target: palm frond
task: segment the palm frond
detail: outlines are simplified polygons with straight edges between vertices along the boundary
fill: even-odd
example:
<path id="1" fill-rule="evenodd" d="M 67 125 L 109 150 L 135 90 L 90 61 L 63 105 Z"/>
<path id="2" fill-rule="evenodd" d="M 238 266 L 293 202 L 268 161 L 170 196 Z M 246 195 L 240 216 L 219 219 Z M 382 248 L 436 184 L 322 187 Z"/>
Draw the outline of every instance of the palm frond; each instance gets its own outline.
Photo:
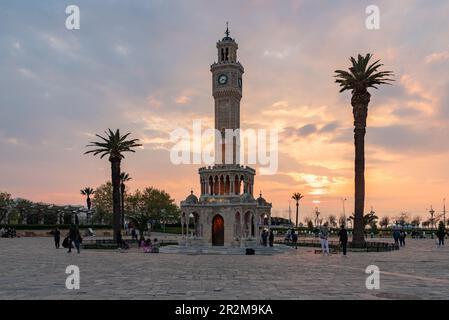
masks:
<path id="1" fill-rule="evenodd" d="M 87 151 L 83 154 L 88 154 L 92 153 L 95 157 L 100 154 L 100 158 L 103 158 L 107 155 L 118 157 L 123 159 L 124 157 L 123 152 L 136 152 L 132 149 L 141 146 L 138 139 L 125 140 L 130 136 L 130 132 L 122 136 L 118 128 L 115 132 L 109 129 L 105 132 L 105 136 L 97 134 L 95 135 L 103 141 L 94 141 L 89 143 L 86 147 L 93 149 Z"/>
<path id="2" fill-rule="evenodd" d="M 369 53 L 364 56 L 358 53 L 357 59 L 353 57 L 349 58 L 351 65 L 347 71 L 343 70 L 335 70 L 335 81 L 340 87 L 340 92 L 348 90 L 354 91 L 356 90 L 365 91 L 369 88 L 373 88 L 377 89 L 379 84 L 391 84 L 391 82 L 396 81 L 393 79 L 394 73 L 391 71 L 378 71 L 383 66 L 378 59 L 370 64 L 370 61 L 373 55 Z"/>

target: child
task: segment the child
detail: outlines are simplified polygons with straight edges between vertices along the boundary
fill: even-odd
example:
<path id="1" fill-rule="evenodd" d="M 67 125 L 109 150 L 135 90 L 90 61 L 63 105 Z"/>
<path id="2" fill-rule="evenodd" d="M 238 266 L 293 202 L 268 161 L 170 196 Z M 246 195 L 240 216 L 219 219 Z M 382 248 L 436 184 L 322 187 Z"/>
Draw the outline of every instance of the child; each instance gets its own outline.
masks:
<path id="1" fill-rule="evenodd" d="M 152 249 L 152 244 L 150 239 L 147 239 L 144 244 L 143 247 L 144 254 L 145 253 L 151 253 L 153 248 Z"/>

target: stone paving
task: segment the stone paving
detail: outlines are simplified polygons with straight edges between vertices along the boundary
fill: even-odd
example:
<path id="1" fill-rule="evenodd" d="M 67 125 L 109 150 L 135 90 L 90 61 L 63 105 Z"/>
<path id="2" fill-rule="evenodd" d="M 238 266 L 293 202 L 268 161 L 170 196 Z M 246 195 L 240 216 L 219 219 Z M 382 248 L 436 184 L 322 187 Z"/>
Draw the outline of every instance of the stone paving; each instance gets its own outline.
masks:
<path id="1" fill-rule="evenodd" d="M 374 253 L 349 253 L 348 258 L 338 255 L 324 256 L 314 253 L 314 248 L 302 248 L 275 255 L 256 255 L 252 256 L 238 255 L 146 254 L 134 249 L 124 252 L 117 250 L 84 250 L 79 255 L 75 253 L 68 254 L 65 249 L 55 250 L 51 238 L 20 238 L 16 239 L 0 239 L 0 299 L 230 299 L 449 299 L 449 248 L 437 248 L 432 239 L 420 240 L 408 239 L 406 248 L 394 252 Z M 368 290 L 365 286 L 365 267 L 375 264 L 381 269 L 380 290 Z M 79 265 L 81 276 L 81 287 L 78 291 L 65 289 L 66 274 L 65 270 L 68 265 Z"/>

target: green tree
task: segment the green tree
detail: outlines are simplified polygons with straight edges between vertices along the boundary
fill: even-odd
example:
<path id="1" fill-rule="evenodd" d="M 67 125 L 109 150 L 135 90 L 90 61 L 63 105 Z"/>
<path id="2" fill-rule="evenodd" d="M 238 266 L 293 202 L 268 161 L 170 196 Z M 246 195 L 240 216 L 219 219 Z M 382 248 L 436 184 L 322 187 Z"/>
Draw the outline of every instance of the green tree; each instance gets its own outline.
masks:
<path id="1" fill-rule="evenodd" d="M 101 223 L 111 224 L 113 219 L 113 188 L 111 182 L 106 182 L 108 183 L 102 185 L 95 190 L 93 200 L 92 198 L 92 203 L 95 210 L 95 213 L 92 220 Z"/>
<path id="2" fill-rule="evenodd" d="M 351 104 L 353 108 L 354 124 L 355 164 L 355 197 L 354 210 L 355 214 L 353 236 L 353 245 L 358 246 L 364 246 L 365 242 L 363 221 L 364 213 L 365 189 L 365 145 L 366 123 L 368 112 L 368 106 L 371 96 L 367 89 L 372 88 L 377 89 L 380 84 L 389 84 L 394 80 L 390 78 L 394 73 L 390 71 L 378 71 L 382 65 L 379 60 L 369 64 L 373 54 L 368 54 L 364 57 L 359 54 L 357 59 L 350 57 L 351 64 L 349 71 L 339 70 L 335 71 L 336 82 L 341 87 L 340 92 L 343 92 L 347 90 L 351 91 L 352 95 Z"/>
<path id="3" fill-rule="evenodd" d="M 337 226 L 337 219 L 335 215 L 331 214 L 328 217 L 328 221 L 330 225 L 332 228 L 336 228 Z"/>
<path id="4" fill-rule="evenodd" d="M 417 227 L 419 227 L 421 223 L 421 217 L 419 216 L 415 216 L 411 222 L 412 226 Z"/>
<path id="5" fill-rule="evenodd" d="M 135 224 L 141 235 L 143 238 L 143 232 L 147 230 L 147 225 L 151 220 L 171 222 L 172 221 L 179 221 L 180 214 L 179 209 L 169 194 L 162 190 L 150 187 L 143 190 L 144 191 L 137 190 L 132 194 L 127 197 L 127 208 L 128 218 Z"/>
<path id="6" fill-rule="evenodd" d="M 9 214 L 12 209 L 13 200 L 12 199 L 10 194 L 6 192 L 0 192 L 0 223 L 4 221 L 4 219 L 6 223 L 9 223 Z"/>
<path id="7" fill-rule="evenodd" d="M 121 205 L 120 184 L 121 162 L 124 158 L 124 152 L 135 152 L 134 148 L 141 146 L 138 142 L 138 139 L 127 140 L 130 134 L 121 135 L 118 128 L 114 133 L 110 128 L 104 137 L 97 134 L 96 136 L 102 140 L 99 142 L 92 142 L 86 147 L 94 148 L 84 153 L 87 154 L 91 153 L 95 156 L 100 155 L 101 159 L 108 155 L 111 165 L 111 177 L 113 192 L 113 225 L 114 239 L 116 239 L 121 230 L 121 225 L 120 221 L 121 213 Z"/>
<path id="8" fill-rule="evenodd" d="M 365 230 L 367 226 L 370 226 L 377 225 L 378 217 L 376 216 L 374 212 L 367 213 L 369 214 L 364 215 L 362 221 L 363 231 Z M 355 221 L 355 219 L 354 215 L 351 215 L 349 219 L 353 221 Z"/>
<path id="9" fill-rule="evenodd" d="M 310 218 L 307 222 L 307 227 L 309 231 L 313 231 L 315 229 L 314 226 L 313 222 Z"/>
<path id="10" fill-rule="evenodd" d="M 342 225 L 346 226 L 347 224 L 347 219 L 345 215 L 343 214 L 341 214 L 338 220 L 338 222 L 340 226 Z"/>
<path id="11" fill-rule="evenodd" d="M 382 217 L 379 223 L 381 227 L 385 229 L 389 226 L 390 222 L 390 218 L 387 216 L 383 216 L 385 217 Z"/>

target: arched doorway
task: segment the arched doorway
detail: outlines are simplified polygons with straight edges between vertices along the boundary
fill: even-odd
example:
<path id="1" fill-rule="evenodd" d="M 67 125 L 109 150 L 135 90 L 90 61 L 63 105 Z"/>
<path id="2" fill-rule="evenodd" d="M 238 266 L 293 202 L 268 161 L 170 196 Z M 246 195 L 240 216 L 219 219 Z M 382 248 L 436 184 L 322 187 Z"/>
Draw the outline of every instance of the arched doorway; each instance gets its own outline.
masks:
<path id="1" fill-rule="evenodd" d="M 212 245 L 215 246 L 224 246 L 224 220 L 222 216 L 221 215 L 217 215 L 213 218 L 212 227 Z"/>

